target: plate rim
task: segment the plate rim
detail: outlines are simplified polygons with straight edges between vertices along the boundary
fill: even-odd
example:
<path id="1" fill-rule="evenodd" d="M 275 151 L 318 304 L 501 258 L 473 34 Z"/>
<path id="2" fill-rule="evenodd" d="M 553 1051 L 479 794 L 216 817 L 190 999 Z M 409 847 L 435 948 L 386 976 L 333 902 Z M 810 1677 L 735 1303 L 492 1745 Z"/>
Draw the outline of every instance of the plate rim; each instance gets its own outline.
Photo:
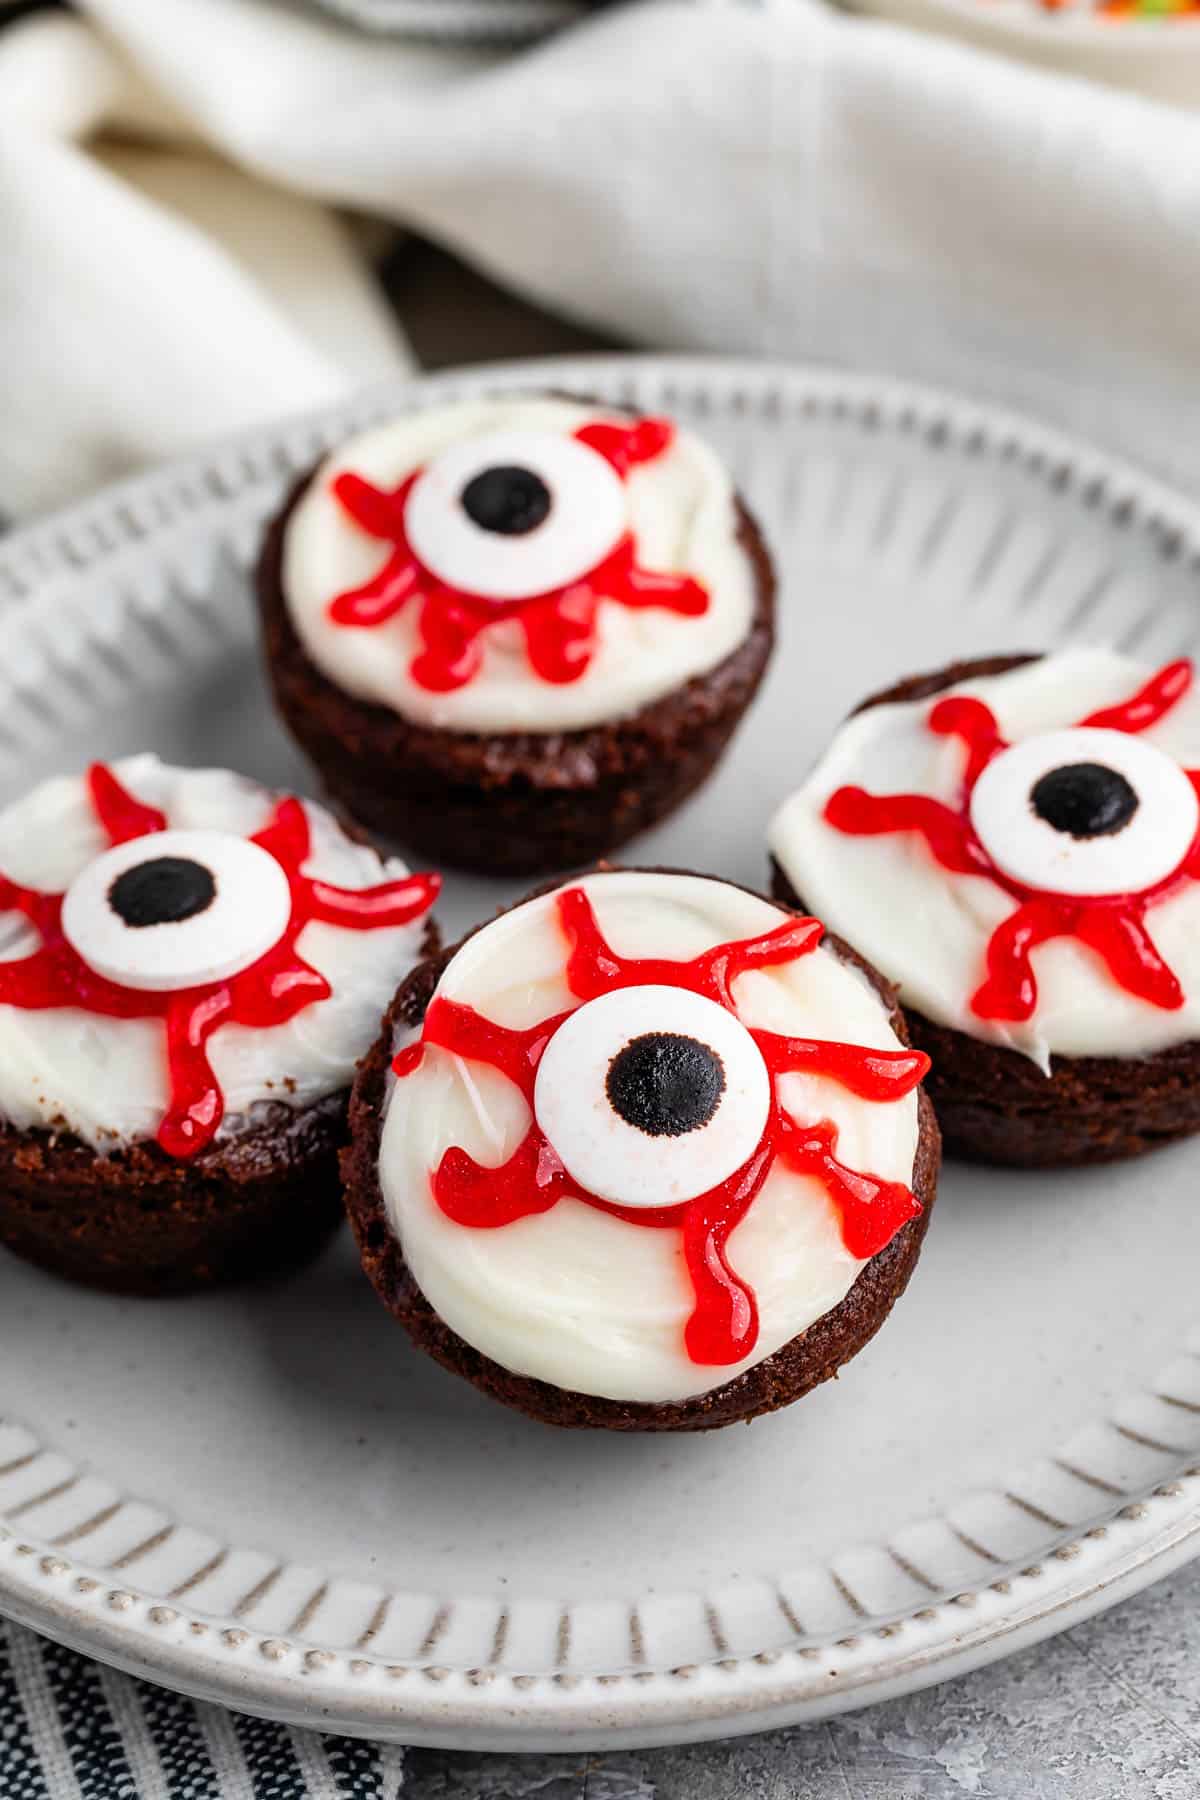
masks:
<path id="1" fill-rule="evenodd" d="M 736 1656 L 716 1652 L 703 1663 L 586 1674 L 450 1668 L 417 1660 L 404 1664 L 271 1636 L 96 1576 L 53 1545 L 0 1518 L 0 1611 L 88 1655 L 207 1700 L 301 1724 L 417 1743 L 486 1749 L 612 1748 L 727 1736 L 814 1719 L 947 1679 L 1053 1633 L 1124 1597 L 1200 1553 L 1200 1465 L 1112 1499 L 1101 1524 L 1068 1531 L 1039 1564 L 948 1599 L 937 1598 L 855 1636 Z M 1124 527 L 1147 530 L 1160 554 L 1200 566 L 1200 505 L 1115 457 L 1011 410 L 883 376 L 790 362 L 627 353 L 479 363 L 369 387 L 335 404 L 242 432 L 115 484 L 0 539 L 0 621 L 11 627 L 27 608 L 36 613 L 55 569 L 69 580 L 191 522 L 200 534 L 235 503 L 245 484 L 224 472 L 255 459 L 283 484 L 296 459 L 285 447 L 310 434 L 314 449 L 387 405 L 416 403 L 451 392 L 603 380 L 613 389 L 651 377 L 667 384 L 765 404 L 773 390 L 786 390 L 805 409 L 916 433 L 938 448 L 1016 460 L 1056 491 L 1073 483 Z"/>
<path id="2" fill-rule="evenodd" d="M 13 1621 L 137 1678 L 152 1680 L 191 1697 L 292 1725 L 413 1745 L 489 1751 L 603 1750 L 701 1742 L 813 1722 L 938 1684 L 1027 1648 L 1129 1597 L 1200 1555 L 1200 1467 L 1123 1504 L 1114 1519 L 1057 1545 L 1052 1569 L 1038 1563 L 978 1591 L 967 1591 L 866 1632 L 829 1643 L 618 1674 L 516 1673 L 391 1664 L 298 1647 L 202 1617 L 188 1618 L 131 1589 L 107 1588 L 51 1549 L 0 1526 L 0 1611 Z M 1125 1547 L 1111 1568 L 1099 1546 L 1116 1526 L 1125 1533 Z M 166 1637 L 154 1627 L 181 1624 L 194 1639 Z M 636 1696 L 627 1706 L 613 1699 L 619 1683 Z M 302 1657 L 294 1672 L 278 1667 L 293 1650 Z M 953 1622 L 944 1635 L 932 1629 L 943 1616 Z M 928 1640 L 901 1647 L 906 1632 Z M 347 1667 L 340 1682 L 332 1668 L 339 1660 Z"/>

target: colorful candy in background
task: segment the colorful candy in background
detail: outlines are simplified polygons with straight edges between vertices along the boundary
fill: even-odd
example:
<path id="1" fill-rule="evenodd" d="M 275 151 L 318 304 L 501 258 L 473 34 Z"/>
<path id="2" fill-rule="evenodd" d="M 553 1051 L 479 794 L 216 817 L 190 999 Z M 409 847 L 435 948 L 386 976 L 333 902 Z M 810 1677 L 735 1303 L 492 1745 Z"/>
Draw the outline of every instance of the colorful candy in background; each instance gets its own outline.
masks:
<path id="1" fill-rule="evenodd" d="M 1147 18 L 1175 18 L 1200 19 L 1200 0 L 1035 0 L 1041 11 L 1052 13 L 1077 14 L 1083 12 L 1111 21 Z"/>
<path id="2" fill-rule="evenodd" d="M 1163 17 L 1181 17 L 1200 18 L 1200 0 L 1100 0 L 1097 10 L 1103 17 L 1113 19 Z"/>

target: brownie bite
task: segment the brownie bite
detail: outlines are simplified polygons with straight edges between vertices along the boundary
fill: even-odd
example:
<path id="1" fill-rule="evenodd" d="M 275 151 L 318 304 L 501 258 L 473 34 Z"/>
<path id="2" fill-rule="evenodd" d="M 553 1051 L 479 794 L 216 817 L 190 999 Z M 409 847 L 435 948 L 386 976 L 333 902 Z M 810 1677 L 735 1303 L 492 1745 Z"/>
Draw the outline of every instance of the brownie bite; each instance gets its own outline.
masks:
<path id="1" fill-rule="evenodd" d="M 784 1407 L 838 1371 L 876 1332 L 912 1274 L 934 1199 L 939 1158 L 938 1127 L 919 1085 L 928 1061 L 908 1047 L 891 992 L 862 961 L 807 920 L 731 883 L 687 873 L 603 868 L 522 901 L 407 978 L 356 1081 L 345 1170 L 348 1209 L 366 1270 L 382 1301 L 421 1349 L 498 1400 L 549 1424 L 622 1430 L 703 1430 Z"/>
<path id="2" fill-rule="evenodd" d="M 449 404 L 397 417 L 346 442 L 300 482 L 267 532 L 258 581 L 265 658 L 278 709 L 337 803 L 355 819 L 437 861 L 491 873 L 539 872 L 592 861 L 667 815 L 709 775 L 760 684 L 774 641 L 774 581 L 766 545 L 713 449 L 671 423 L 561 396 L 509 397 Z"/>
<path id="3" fill-rule="evenodd" d="M 769 830 L 777 895 L 787 903 L 811 906 L 895 983 L 913 1038 L 934 1061 L 929 1086 L 949 1150 L 976 1160 L 1030 1166 L 1102 1162 L 1132 1155 L 1200 1128 L 1200 699 L 1186 660 L 1155 668 L 1106 649 L 1074 649 L 959 663 L 875 695 L 840 729 L 819 765 L 779 812 Z"/>
<path id="4" fill-rule="evenodd" d="M 351 839 L 320 806 L 277 794 L 226 770 L 182 770 L 142 754 L 46 782 L 0 814 L 0 1245 L 50 1270 L 91 1285 L 145 1294 L 177 1292 L 295 1263 L 316 1249 L 341 1217 L 337 1156 L 344 1141 L 350 1081 L 397 982 L 437 944 L 429 913 L 439 884 Z"/>

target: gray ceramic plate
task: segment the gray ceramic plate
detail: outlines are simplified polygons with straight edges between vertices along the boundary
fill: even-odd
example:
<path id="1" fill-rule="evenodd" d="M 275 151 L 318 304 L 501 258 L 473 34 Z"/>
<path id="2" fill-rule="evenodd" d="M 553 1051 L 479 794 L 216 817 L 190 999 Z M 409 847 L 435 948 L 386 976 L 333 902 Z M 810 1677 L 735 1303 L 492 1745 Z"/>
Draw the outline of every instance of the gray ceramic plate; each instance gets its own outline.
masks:
<path id="1" fill-rule="evenodd" d="M 345 1240 L 308 1272 L 278 1285 L 166 1305 L 98 1298 L 0 1259 L 0 1607 L 55 1636 L 168 1684 L 287 1719 L 418 1742 L 489 1747 L 645 1744 L 725 1734 L 817 1716 L 940 1679 L 1056 1630 L 1148 1582 L 1200 1548 L 1200 1334 L 1194 1272 L 1200 1262 L 1199 1147 L 1183 1146 L 1121 1169 L 1048 1178 L 950 1170 L 919 1274 L 888 1326 L 839 1381 L 775 1418 L 700 1439 L 556 1435 L 500 1409 L 412 1353 L 362 1281 Z M 1200 637 L 1200 514 L 1112 462 L 1017 420 L 870 379 L 725 363 L 603 358 L 442 378 L 258 433 L 117 489 L 0 543 L 0 801 L 52 770 L 147 745 L 179 760 L 232 762 L 269 781 L 307 785 L 306 773 L 272 718 L 255 659 L 247 573 L 263 519 L 293 476 L 352 426 L 433 395 L 497 385 L 570 387 L 677 413 L 725 449 L 779 552 L 785 608 L 781 650 L 762 698 L 717 780 L 638 854 L 763 883 L 762 824 L 850 704 L 897 674 L 969 654 L 1090 638 L 1165 660 Z M 508 896 L 503 885 L 451 879 L 443 915 L 451 934 Z"/>

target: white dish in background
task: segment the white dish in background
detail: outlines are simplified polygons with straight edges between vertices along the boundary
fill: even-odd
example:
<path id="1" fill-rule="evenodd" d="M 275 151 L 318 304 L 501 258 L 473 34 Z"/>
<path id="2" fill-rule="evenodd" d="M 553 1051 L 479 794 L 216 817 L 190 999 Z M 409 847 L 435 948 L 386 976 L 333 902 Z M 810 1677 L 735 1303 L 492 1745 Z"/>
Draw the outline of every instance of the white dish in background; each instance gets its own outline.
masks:
<path id="1" fill-rule="evenodd" d="M 1050 6 L 1043 0 L 839 0 L 847 10 L 871 13 L 968 41 L 979 46 L 1188 107 L 1200 106 L 1200 14 L 1110 16 L 1101 11 L 1101 0 L 1065 0 Z M 374 34 L 449 42 L 502 45 L 526 42 L 586 17 L 600 0 L 307 0 L 326 15 Z"/>
<path id="2" fill-rule="evenodd" d="M 1094 0 L 1069 0 L 1063 5 L 1048 6 L 1041 0 L 841 0 L 851 10 L 862 11 L 965 40 L 977 46 L 1126 89 L 1189 109 L 1200 105 L 1200 14 L 1110 16 L 1101 12 Z"/>
<path id="3" fill-rule="evenodd" d="M 554 1434 L 498 1407 L 413 1352 L 361 1279 L 346 1237 L 311 1270 L 274 1285 L 162 1304 L 89 1295 L 0 1257 L 0 1608 L 59 1639 L 189 1692 L 330 1729 L 454 1746 L 555 1748 L 682 1741 L 813 1718 L 943 1678 L 1043 1636 L 1138 1588 L 1200 1549 L 1200 1214 L 1193 1203 L 1200 1144 L 1109 1170 L 1050 1176 L 949 1169 L 920 1269 L 889 1324 L 837 1382 L 755 1426 L 696 1438 Z M 875 379 L 746 364 L 604 357 L 446 376 L 253 435 L 119 488 L 0 542 L 0 803 L 51 771 L 145 745 L 179 762 L 225 761 L 276 784 L 312 786 L 270 711 L 255 659 L 247 574 L 262 523 L 285 486 L 327 446 L 400 402 L 496 386 L 571 388 L 678 414 L 726 451 L 779 556 L 782 642 L 764 693 L 713 785 L 636 849 L 644 860 L 700 866 L 763 886 L 765 821 L 847 708 L 892 677 L 967 655 L 1090 638 L 1160 661 L 1195 648 L 1200 631 L 1200 512 L 1129 471 L 1022 421 Z M 451 934 L 512 896 L 514 886 L 450 877 L 441 916 Z"/>

